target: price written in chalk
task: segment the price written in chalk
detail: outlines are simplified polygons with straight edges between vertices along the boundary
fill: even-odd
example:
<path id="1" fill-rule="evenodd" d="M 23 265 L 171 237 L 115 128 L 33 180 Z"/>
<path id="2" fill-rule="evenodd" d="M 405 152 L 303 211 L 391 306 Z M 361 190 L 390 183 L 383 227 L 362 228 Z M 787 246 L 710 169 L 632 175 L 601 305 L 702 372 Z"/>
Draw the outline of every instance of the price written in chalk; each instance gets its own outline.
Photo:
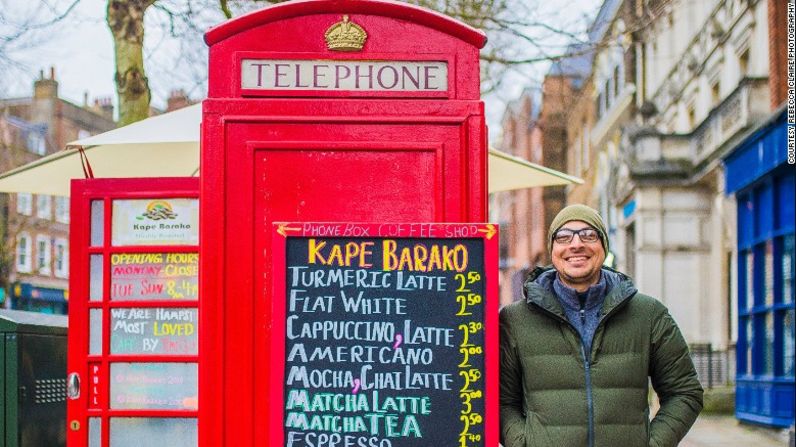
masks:
<path id="1" fill-rule="evenodd" d="M 470 310 L 475 305 L 477 309 L 483 302 L 483 296 L 477 292 L 480 288 L 482 277 L 480 273 L 475 270 L 455 275 L 457 298 L 457 302 L 460 306 L 456 316 L 461 320 L 457 327 L 461 335 L 461 342 L 459 346 L 459 352 L 461 359 L 457 366 L 464 383 L 459 392 L 462 406 L 460 420 L 463 426 L 459 436 L 459 447 L 467 447 L 471 445 L 479 445 L 482 438 L 483 424 L 483 418 L 474 407 L 474 402 L 483 403 L 483 393 L 479 388 L 483 383 L 482 372 L 478 369 L 474 368 L 472 363 L 482 364 L 484 351 L 482 344 L 484 339 L 478 335 L 483 333 L 484 326 L 482 321 L 476 318 Z"/>

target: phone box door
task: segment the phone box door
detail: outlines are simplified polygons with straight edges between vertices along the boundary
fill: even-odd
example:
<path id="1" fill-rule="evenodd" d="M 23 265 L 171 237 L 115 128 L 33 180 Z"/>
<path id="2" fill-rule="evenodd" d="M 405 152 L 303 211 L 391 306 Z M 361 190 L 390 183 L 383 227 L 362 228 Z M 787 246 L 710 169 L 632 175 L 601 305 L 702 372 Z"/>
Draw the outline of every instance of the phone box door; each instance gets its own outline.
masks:
<path id="1" fill-rule="evenodd" d="M 71 209 L 70 303 L 67 370 L 67 442 L 69 447 L 137 447 L 154 444 L 175 447 L 194 447 L 198 446 L 199 370 L 199 297 L 198 290 L 199 180 L 195 178 L 147 178 L 143 179 L 93 179 L 72 181 Z"/>

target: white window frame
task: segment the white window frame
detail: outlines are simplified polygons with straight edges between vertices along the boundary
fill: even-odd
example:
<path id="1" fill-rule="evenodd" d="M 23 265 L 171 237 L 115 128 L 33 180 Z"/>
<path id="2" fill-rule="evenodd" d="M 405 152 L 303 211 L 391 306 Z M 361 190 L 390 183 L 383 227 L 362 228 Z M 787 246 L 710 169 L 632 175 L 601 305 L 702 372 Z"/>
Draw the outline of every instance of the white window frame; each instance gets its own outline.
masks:
<path id="1" fill-rule="evenodd" d="M 36 264 L 39 274 L 45 275 L 49 275 L 51 271 L 51 242 L 49 237 L 44 235 L 38 235 L 36 238 Z"/>
<path id="2" fill-rule="evenodd" d="M 29 151 L 38 155 L 46 155 L 46 137 L 43 133 L 36 130 L 32 130 L 28 132 L 26 139 L 26 146 Z"/>
<path id="3" fill-rule="evenodd" d="M 587 121 L 584 120 L 582 127 L 583 128 L 582 139 L 582 145 L 583 145 L 581 154 L 582 158 L 581 166 L 583 171 L 588 170 L 591 162 L 590 153 L 591 146 L 590 141 L 590 128 Z"/>
<path id="4" fill-rule="evenodd" d="M 30 273 L 32 263 L 31 236 L 26 232 L 20 232 L 16 238 L 15 263 L 17 272 L 26 273 Z"/>
<path id="5" fill-rule="evenodd" d="M 44 219 L 48 219 L 48 220 L 52 218 L 52 201 L 50 195 L 36 195 L 36 204 L 37 210 L 36 214 L 38 218 Z"/>
<path id="6" fill-rule="evenodd" d="M 55 204 L 55 217 L 56 221 L 63 223 L 69 223 L 70 219 L 70 205 L 68 197 L 54 196 Z"/>
<path id="7" fill-rule="evenodd" d="M 63 238 L 57 238 L 55 241 L 55 254 L 54 273 L 56 277 L 63 278 L 67 278 L 69 269 L 69 256 L 68 241 Z"/>
<path id="8" fill-rule="evenodd" d="M 32 202 L 33 202 L 31 193 L 17 193 L 17 203 L 16 209 L 18 214 L 30 216 L 32 213 Z"/>

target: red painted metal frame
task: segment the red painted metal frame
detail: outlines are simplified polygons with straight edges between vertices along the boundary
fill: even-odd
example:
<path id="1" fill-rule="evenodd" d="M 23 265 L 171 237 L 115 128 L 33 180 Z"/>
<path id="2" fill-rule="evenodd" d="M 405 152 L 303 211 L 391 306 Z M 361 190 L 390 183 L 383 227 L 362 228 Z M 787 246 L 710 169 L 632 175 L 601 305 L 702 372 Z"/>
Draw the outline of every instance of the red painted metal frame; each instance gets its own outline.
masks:
<path id="1" fill-rule="evenodd" d="M 174 356 L 110 355 L 110 309 L 120 307 L 199 307 L 199 300 L 172 300 L 132 301 L 110 300 L 110 256 L 115 253 L 170 252 L 196 253 L 200 249 L 197 245 L 119 246 L 111 246 L 112 201 L 117 200 L 160 198 L 199 198 L 199 178 L 146 178 L 142 179 L 89 179 L 72 181 L 70 225 L 70 301 L 67 373 L 79 373 L 81 380 L 81 397 L 67 402 L 67 445 L 71 447 L 82 447 L 88 445 L 88 417 L 101 417 L 101 434 L 103 447 L 109 446 L 109 418 L 117 416 L 166 417 L 198 417 L 198 411 L 150 410 L 111 410 L 109 404 L 109 366 L 111 362 L 141 361 L 174 362 L 199 362 L 200 355 Z M 89 355 L 89 336 L 90 332 L 89 309 L 103 309 L 102 355 Z M 90 273 L 90 258 L 91 254 L 101 254 L 103 258 L 103 282 L 102 299 L 98 301 L 89 301 Z M 91 246 L 91 202 L 101 200 L 104 208 L 103 239 L 101 246 Z M 89 408 L 90 365 L 99 364 L 99 408 Z M 71 421 L 79 422 L 79 430 L 70 430 Z M 201 355 L 201 341 L 199 347 Z"/>
<path id="2" fill-rule="evenodd" d="M 426 193 L 433 204 L 431 215 L 409 211 L 399 219 L 393 213 L 387 222 L 427 220 L 443 222 L 483 221 L 485 217 L 486 183 L 482 104 L 462 101 L 404 102 L 404 108 L 416 112 L 410 115 L 396 114 L 391 103 L 375 103 L 365 100 L 315 104 L 293 100 L 247 100 L 225 101 L 208 100 L 204 103 L 202 167 L 213 166 L 202 170 L 202 215 L 215 217 L 202 219 L 200 265 L 203 273 L 200 293 L 204 297 L 201 316 L 203 356 L 200 376 L 203 404 L 200 408 L 200 442 L 202 446 L 251 446 L 255 439 L 261 442 L 269 438 L 261 416 L 273 402 L 264 384 L 268 383 L 268 372 L 274 360 L 268 353 L 269 339 L 263 334 L 270 331 L 266 306 L 271 290 L 266 266 L 270 262 L 271 250 L 266 228 L 275 220 L 297 219 L 297 213 L 275 214 L 269 210 L 269 204 L 255 201 L 257 157 L 270 148 L 299 152 L 327 150 L 388 152 L 400 148 L 435 152 L 434 187 Z M 364 131 L 370 125 L 387 126 L 394 129 L 410 125 L 418 129 L 410 136 L 397 133 L 388 139 L 377 134 L 357 141 L 356 132 L 342 142 L 314 129 L 352 126 Z M 341 219 L 348 217 L 345 209 L 315 209 L 314 218 Z M 372 221 L 396 204 L 372 203 L 373 216 L 356 218 Z M 446 129 L 456 137 L 452 140 L 428 140 L 428 135 Z M 285 139 L 278 134 L 282 128 L 295 130 Z M 395 191 L 394 200 L 401 204 L 401 191 Z M 267 116 L 260 115 L 264 109 L 275 113 Z M 433 108 L 438 114 L 430 114 L 428 108 Z M 295 131 L 297 125 L 307 130 Z M 402 203 L 406 209 L 414 204 Z"/>
<path id="3" fill-rule="evenodd" d="M 499 444 L 499 373 L 498 314 L 499 306 L 498 237 L 497 226 L 492 224 L 420 223 L 389 224 L 369 223 L 329 223 L 283 222 L 273 224 L 272 239 L 273 260 L 271 269 L 273 297 L 267 313 L 267 324 L 272 333 L 269 365 L 276 373 L 270 375 L 269 387 L 272 391 L 272 398 L 278 405 L 271 404 L 267 408 L 268 438 L 274 446 L 284 446 L 284 389 L 286 300 L 282 299 L 286 296 L 286 246 L 288 237 L 307 237 L 315 235 L 308 228 L 318 225 L 352 225 L 357 228 L 365 229 L 370 236 L 365 237 L 416 238 L 420 235 L 414 229 L 421 227 L 429 229 L 434 235 L 429 237 L 445 239 L 458 239 L 453 236 L 447 236 L 448 230 L 461 229 L 473 230 L 479 236 L 466 236 L 471 239 L 480 237 L 484 243 L 485 302 L 484 306 L 485 344 L 484 363 L 486 367 L 485 404 L 485 437 L 482 446 L 494 446 Z M 281 227 L 288 235 L 284 236 L 276 231 Z"/>
<path id="4" fill-rule="evenodd" d="M 272 225 L 273 221 L 448 222 L 485 222 L 487 209 L 486 134 L 483 104 L 480 100 L 479 50 L 487 41 L 483 33 L 444 16 L 405 3 L 380 0 L 319 0 L 286 2 L 241 17 L 209 30 L 204 39 L 210 46 L 208 99 L 203 104 L 201 178 L 202 216 L 200 258 L 202 309 L 200 320 L 200 447 L 272 445 L 266 420 L 274 405 L 282 405 L 270 391 L 274 363 L 284 361 L 271 355 Z M 448 97 L 346 92 L 279 92 L 278 97 L 241 89 L 240 61 L 243 54 L 291 59 L 341 60 L 448 60 Z M 349 54 L 327 50 L 322 34 L 345 14 L 369 33 L 363 51 Z M 331 181 L 337 169 L 347 175 Z"/>
<path id="5" fill-rule="evenodd" d="M 482 32 L 434 12 L 405 3 L 379 0 L 313 0 L 286 2 L 245 15 L 213 28 L 205 34 L 205 39 L 210 47 L 209 82 L 208 98 L 239 98 L 243 93 L 240 83 L 240 53 L 267 55 L 288 55 L 288 59 L 346 60 L 395 60 L 399 61 L 424 60 L 447 60 L 449 85 L 447 96 L 451 99 L 480 100 L 479 50 L 487 40 Z M 363 51 L 348 53 L 328 50 L 322 34 L 332 25 L 340 21 L 343 14 L 351 14 L 351 20 L 364 28 L 368 35 Z M 422 94 L 390 92 L 383 94 L 338 91 L 317 93 L 325 97 L 435 97 L 435 92 Z M 308 91 L 280 91 L 278 96 L 308 97 Z M 246 94 L 263 95 L 251 91 L 245 90 Z"/>
<path id="6" fill-rule="evenodd" d="M 268 8 L 250 13 L 210 29 L 205 35 L 205 41 L 210 47 L 236 34 L 267 23 L 284 20 L 311 14 L 352 13 L 368 15 L 377 15 L 395 19 L 408 20 L 419 24 L 448 34 L 464 41 L 468 44 L 481 49 L 486 43 L 486 35 L 481 31 L 443 15 L 428 9 L 396 1 L 372 0 L 367 1 L 355 0 L 333 0 L 319 1 L 297 0 L 276 7 Z"/>

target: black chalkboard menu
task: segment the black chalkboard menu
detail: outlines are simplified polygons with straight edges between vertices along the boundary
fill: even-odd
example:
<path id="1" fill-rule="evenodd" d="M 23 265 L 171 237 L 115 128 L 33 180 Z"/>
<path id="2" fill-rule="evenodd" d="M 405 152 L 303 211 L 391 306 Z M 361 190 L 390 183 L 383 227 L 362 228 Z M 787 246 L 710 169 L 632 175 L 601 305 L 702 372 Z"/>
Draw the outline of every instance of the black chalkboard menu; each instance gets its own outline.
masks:
<path id="1" fill-rule="evenodd" d="M 285 243 L 284 285 L 281 297 L 284 307 L 283 433 L 284 445 L 295 447 L 326 445 L 347 446 L 478 446 L 485 445 L 485 396 L 487 392 L 486 333 L 486 307 L 485 236 L 475 228 L 476 237 L 363 237 L 313 236 L 287 237 Z M 438 236 L 446 236 L 441 223 Z"/>

